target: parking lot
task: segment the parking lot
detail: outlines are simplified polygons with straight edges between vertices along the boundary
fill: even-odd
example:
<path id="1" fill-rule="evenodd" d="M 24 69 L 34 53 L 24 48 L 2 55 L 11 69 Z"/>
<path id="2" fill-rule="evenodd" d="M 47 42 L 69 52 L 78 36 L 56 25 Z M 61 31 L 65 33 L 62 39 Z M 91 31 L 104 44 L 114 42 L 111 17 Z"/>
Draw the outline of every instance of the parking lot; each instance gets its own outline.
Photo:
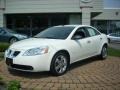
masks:
<path id="1" fill-rule="evenodd" d="M 84 61 L 81 61 L 76 63 L 72 65 L 71 66 L 69 71 L 65 74 L 61 76 L 55 77 L 57 76 L 53 76 L 48 72 L 31 73 L 25 72 L 14 71 L 8 72 L 7 68 L 4 61 L 2 60 L 0 63 L 0 74 L 6 82 L 12 80 L 17 80 L 21 82 L 22 90 L 43 90 L 64 90 L 120 90 L 120 57 L 108 57 L 107 59 L 102 61 L 103 60 L 99 60 L 96 58 L 91 58 Z"/>

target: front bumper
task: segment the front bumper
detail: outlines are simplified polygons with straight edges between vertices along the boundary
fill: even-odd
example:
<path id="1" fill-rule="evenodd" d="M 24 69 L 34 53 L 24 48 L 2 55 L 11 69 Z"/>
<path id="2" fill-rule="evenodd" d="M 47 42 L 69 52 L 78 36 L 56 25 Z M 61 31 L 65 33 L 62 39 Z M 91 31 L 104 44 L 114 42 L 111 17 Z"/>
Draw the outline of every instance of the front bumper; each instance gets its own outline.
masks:
<path id="1" fill-rule="evenodd" d="M 30 56 L 21 56 L 24 54 L 20 53 L 18 56 L 14 57 L 10 57 L 5 54 L 5 57 L 6 63 L 8 67 L 9 68 L 10 68 L 22 71 L 36 72 L 43 71 L 49 71 L 50 69 L 51 60 L 50 55 L 49 53 L 40 55 Z"/>

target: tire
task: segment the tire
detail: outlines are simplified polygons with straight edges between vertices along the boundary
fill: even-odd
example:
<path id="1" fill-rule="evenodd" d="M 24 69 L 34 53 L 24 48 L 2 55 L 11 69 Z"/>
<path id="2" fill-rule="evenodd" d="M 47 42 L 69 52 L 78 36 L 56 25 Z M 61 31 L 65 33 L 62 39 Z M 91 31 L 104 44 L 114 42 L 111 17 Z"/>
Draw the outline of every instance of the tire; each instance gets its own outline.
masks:
<path id="1" fill-rule="evenodd" d="M 69 62 L 69 60 L 68 56 L 64 53 L 60 52 L 56 54 L 55 55 L 52 60 L 51 64 L 50 71 L 53 75 L 58 76 L 62 75 L 67 72 L 69 64 L 68 60 Z"/>
<path id="2" fill-rule="evenodd" d="M 105 60 L 106 59 L 108 54 L 107 49 L 107 45 L 104 45 L 102 48 L 100 56 L 99 54 L 100 59 Z"/>
<path id="3" fill-rule="evenodd" d="M 108 39 L 108 43 L 110 43 L 111 42 L 109 37 Z"/>
<path id="4" fill-rule="evenodd" d="M 10 44 L 12 44 L 17 41 L 18 41 L 18 39 L 14 37 L 12 37 L 9 41 Z"/>

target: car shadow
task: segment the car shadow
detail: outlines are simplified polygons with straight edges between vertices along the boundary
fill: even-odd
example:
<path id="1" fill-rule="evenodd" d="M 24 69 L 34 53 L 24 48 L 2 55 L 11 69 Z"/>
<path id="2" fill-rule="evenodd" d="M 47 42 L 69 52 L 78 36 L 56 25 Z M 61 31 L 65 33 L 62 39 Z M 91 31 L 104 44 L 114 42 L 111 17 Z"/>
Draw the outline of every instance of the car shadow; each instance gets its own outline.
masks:
<path id="1" fill-rule="evenodd" d="M 40 78 L 38 79 L 43 78 L 50 77 L 51 76 L 50 72 L 29 72 L 23 71 L 13 70 L 9 69 L 10 74 L 14 75 L 12 76 L 17 76 L 26 78 L 31 79 L 35 79 Z"/>
<path id="2" fill-rule="evenodd" d="M 12 76 L 17 76 L 26 78 L 31 79 L 36 79 L 45 78 L 52 77 L 52 74 L 49 72 L 26 72 L 22 71 L 14 70 L 9 69 L 10 74 L 14 75 Z M 82 67 L 83 66 L 94 62 L 99 60 L 101 60 L 96 57 L 93 57 L 91 58 L 80 61 L 77 62 L 70 65 L 69 71 L 74 69 L 78 67 Z"/>
<path id="3" fill-rule="evenodd" d="M 97 57 L 90 57 L 92 58 L 85 59 L 74 63 L 70 65 L 69 71 L 70 70 L 75 69 L 75 68 L 84 66 L 85 65 L 98 61 L 102 61 Z"/>

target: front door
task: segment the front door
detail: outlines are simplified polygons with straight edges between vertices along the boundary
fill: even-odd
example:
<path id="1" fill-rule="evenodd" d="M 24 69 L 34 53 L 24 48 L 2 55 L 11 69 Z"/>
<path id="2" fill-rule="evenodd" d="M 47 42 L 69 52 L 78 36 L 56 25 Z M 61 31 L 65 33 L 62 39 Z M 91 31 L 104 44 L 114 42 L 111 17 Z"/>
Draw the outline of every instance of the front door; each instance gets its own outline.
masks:
<path id="1" fill-rule="evenodd" d="M 71 60 L 74 60 L 70 62 L 75 62 L 86 58 L 89 57 L 90 54 L 89 54 L 91 50 L 92 46 L 93 48 L 91 41 L 91 40 L 87 31 L 83 28 L 79 28 L 74 34 L 72 38 L 71 47 L 72 49 L 73 47 L 73 59 Z"/>

